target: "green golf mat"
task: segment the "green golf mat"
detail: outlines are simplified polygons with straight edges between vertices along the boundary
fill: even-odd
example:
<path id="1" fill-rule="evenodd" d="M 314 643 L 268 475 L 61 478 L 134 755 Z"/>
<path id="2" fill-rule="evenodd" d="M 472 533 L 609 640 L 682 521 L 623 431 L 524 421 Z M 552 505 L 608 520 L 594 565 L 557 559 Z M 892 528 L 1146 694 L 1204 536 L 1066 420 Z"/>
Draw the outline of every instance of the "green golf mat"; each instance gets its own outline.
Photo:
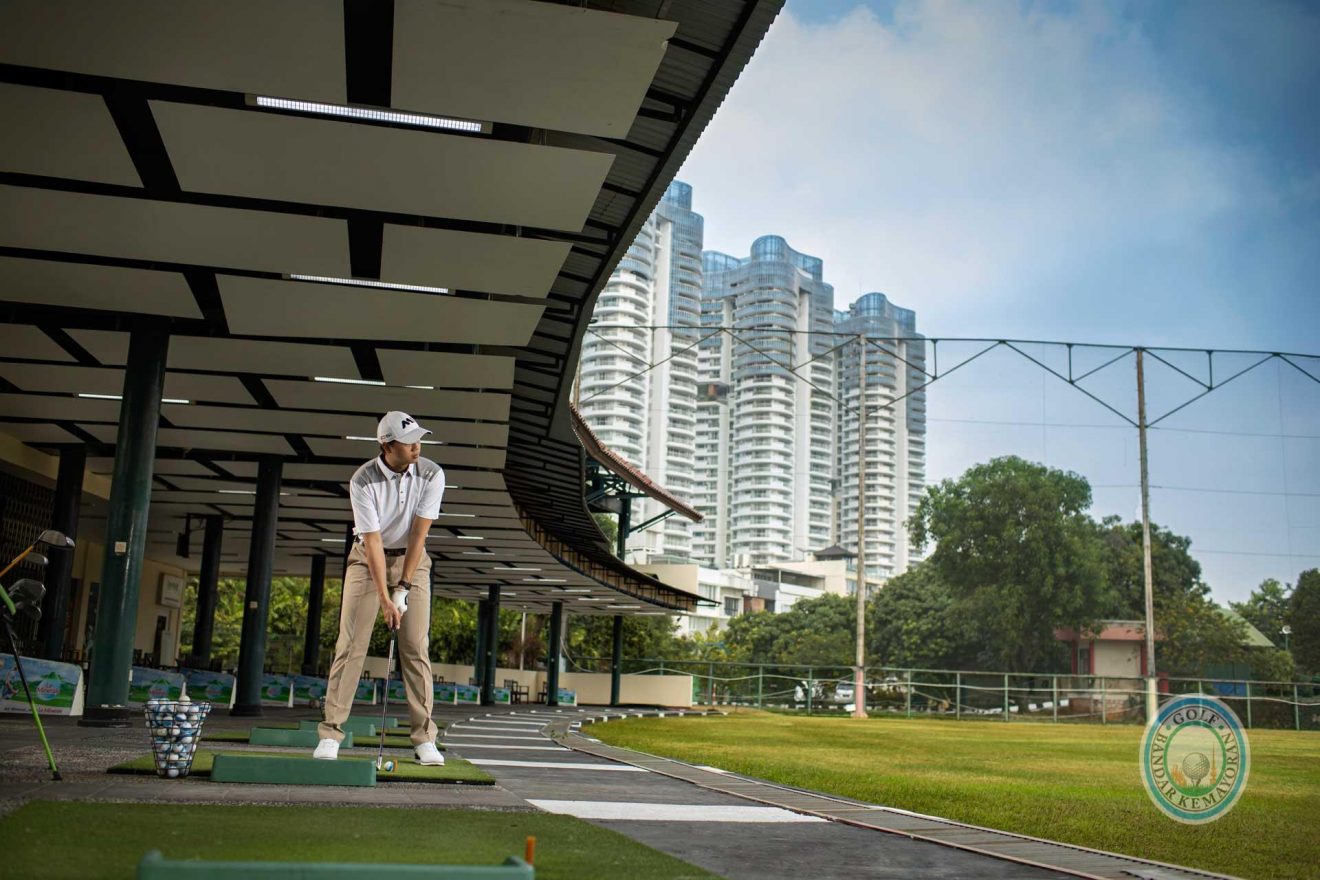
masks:
<path id="1" fill-rule="evenodd" d="M 302 733 L 310 733 L 312 737 L 305 742 L 284 743 L 271 740 L 258 742 L 250 737 L 250 731 L 234 730 L 222 730 L 203 734 L 202 740 L 206 742 L 221 743 L 250 743 L 256 745 L 289 745 L 299 747 L 314 748 L 318 742 L 315 730 L 307 731 L 288 730 L 262 727 L 265 731 L 276 730 L 293 734 Z M 357 748 L 376 747 L 380 745 L 379 738 L 373 735 L 357 735 L 350 733 L 351 742 L 346 738 L 346 745 Z M 385 740 L 385 748 L 411 748 L 412 744 L 405 731 L 404 735 L 386 735 Z M 445 746 L 437 743 L 437 748 L 443 750 Z"/>
<path id="2" fill-rule="evenodd" d="M 399 864 L 263 862 L 172 860 L 164 858 L 159 851 L 152 851 L 145 856 L 138 866 L 135 880 L 222 880 L 226 878 L 240 878 L 244 880 L 315 880 L 319 878 L 351 878 L 355 880 L 393 880 L 398 877 L 419 880 L 534 880 L 535 874 L 533 867 L 517 857 L 508 856 L 502 865 L 433 865 Z"/>
<path id="3" fill-rule="evenodd" d="M 315 749 L 319 742 L 317 730 L 286 729 L 257 726 L 250 729 L 247 741 L 254 745 L 281 746 Z M 350 749 L 354 747 L 354 735 L 349 731 L 341 743 L 341 748 Z"/>
<path id="4" fill-rule="evenodd" d="M 494 779 L 465 760 L 451 757 L 444 766 L 423 766 L 410 759 L 395 761 L 396 768 L 393 772 L 380 771 L 376 777 L 378 782 L 409 782 L 493 785 Z M 311 763 L 314 759 L 282 753 L 250 751 L 236 752 L 215 752 L 199 748 L 194 757 L 191 776 L 209 777 L 212 772 L 214 760 L 217 755 L 232 755 L 263 760 L 299 760 Z M 138 775 L 156 775 L 153 757 L 149 754 L 111 767 L 108 772 Z M 335 762 L 315 761 L 319 765 L 366 763 L 374 769 L 374 758 L 342 758 Z"/>

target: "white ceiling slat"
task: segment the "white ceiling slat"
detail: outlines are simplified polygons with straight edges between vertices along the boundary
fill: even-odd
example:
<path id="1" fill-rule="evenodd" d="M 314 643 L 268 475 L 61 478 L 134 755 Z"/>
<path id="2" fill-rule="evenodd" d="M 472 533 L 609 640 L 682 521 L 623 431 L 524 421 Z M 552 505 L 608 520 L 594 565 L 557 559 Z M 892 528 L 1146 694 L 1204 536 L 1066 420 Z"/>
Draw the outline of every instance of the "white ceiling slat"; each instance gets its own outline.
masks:
<path id="1" fill-rule="evenodd" d="M 232 276 L 217 277 L 231 333 L 293 337 L 482 344 L 526 346 L 545 307 L 538 305 L 504 303 L 448 296 Z"/>
<path id="2" fill-rule="evenodd" d="M 431 416 L 502 421 L 508 419 L 509 394 L 463 391 L 432 390 L 272 379 L 263 383 L 281 407 L 326 411 L 342 410 L 381 413 L 392 410 L 400 410 L 415 416 L 426 426 L 426 418 Z M 355 436 L 374 437 L 375 424 L 367 422 Z"/>
<path id="3" fill-rule="evenodd" d="M 219 372 L 242 372 L 262 374 L 352 377 L 357 375 L 357 367 L 351 351 L 347 347 L 273 341 L 206 337 L 173 336 L 170 341 L 166 365 L 171 369 L 209 370 Z M 113 331 L 70 329 L 69 334 L 103 364 L 121 366 L 126 364 L 129 334 Z"/>
<path id="4" fill-rule="evenodd" d="M 111 4 L 80 0 L 6 0 L 0 38 L 0 62 L 73 71 L 89 74 L 275 96 L 344 103 L 346 92 L 343 3 L 338 0 L 227 0 L 200 8 L 196 3 L 173 0 L 117 0 Z"/>
<path id="5" fill-rule="evenodd" d="M 489 120 L 610 137 L 626 136 L 677 26 L 662 20 L 521 0 L 450 0 L 441 4 L 424 0 L 395 0 L 392 102 L 397 108 L 483 120 Z M 457 76 L 454 71 L 480 71 L 481 76 Z"/>
<path id="6" fill-rule="evenodd" d="M 573 231 L 581 231 L 614 159 L 613 154 L 456 136 L 430 131 L 376 128 L 346 121 L 153 101 L 151 107 L 180 184 L 185 191 L 224 194 L 388 212 Z"/>
<path id="7" fill-rule="evenodd" d="M 96 95 L 0 83 L 0 117 L 6 121 L 0 128 L 0 160 L 5 171 L 82 180 L 137 187 L 142 184 L 103 98 Z"/>
<path id="8" fill-rule="evenodd" d="M 36 326 L 20 324 L 0 324 L 0 356 L 8 358 L 25 358 L 41 360 L 72 362 L 74 358 Z"/>
<path id="9" fill-rule="evenodd" d="M 511 389 L 514 377 L 515 359 L 511 357 L 377 348 L 376 353 L 386 382 L 392 385 L 429 385 L 437 387 L 459 388 Z"/>
<path id="10" fill-rule="evenodd" d="M 186 318 L 200 318 L 201 314 L 183 276 L 177 273 L 0 256 L 0 299 L 17 302 Z M 20 200 L 29 203 L 37 200 L 26 198 Z"/>
<path id="11" fill-rule="evenodd" d="M 101 256 L 286 273 L 302 273 L 341 277 L 348 274 L 347 222 L 336 219 L 78 193 L 7 186 L 0 186 L 0 244 L 37 250 L 64 251 Z"/>
<path id="12" fill-rule="evenodd" d="M 535 239 L 409 226 L 386 223 L 384 227 L 381 278 L 391 282 L 421 284 L 443 288 L 538 298 L 546 297 L 571 249 L 570 243 Z"/>

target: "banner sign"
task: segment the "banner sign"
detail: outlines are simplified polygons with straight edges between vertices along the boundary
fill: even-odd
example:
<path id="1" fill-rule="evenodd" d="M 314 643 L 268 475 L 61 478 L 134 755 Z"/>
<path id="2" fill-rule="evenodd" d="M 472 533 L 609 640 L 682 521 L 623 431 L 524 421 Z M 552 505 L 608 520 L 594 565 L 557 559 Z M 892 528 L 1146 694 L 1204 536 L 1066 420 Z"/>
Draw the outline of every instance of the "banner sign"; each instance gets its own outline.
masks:
<path id="1" fill-rule="evenodd" d="M 495 704 L 510 704 L 511 700 L 510 689 L 503 687 L 494 687 L 492 690 L 492 699 Z"/>
<path id="2" fill-rule="evenodd" d="M 189 669 L 184 672 L 190 699 L 207 701 L 218 707 L 223 706 L 233 707 L 235 701 L 236 681 L 235 676 L 225 673 Z"/>
<path id="3" fill-rule="evenodd" d="M 181 674 L 145 667 L 132 666 L 127 701 L 128 706 L 144 706 L 149 699 L 159 699 L 178 700 L 183 695 L 186 684 L 185 677 Z"/>
<path id="4" fill-rule="evenodd" d="M 22 657 L 22 669 L 27 678 L 37 710 L 40 714 L 57 715 L 81 715 L 83 711 L 83 682 L 82 671 L 78 665 L 27 657 Z M 0 712 L 31 712 L 13 655 L 0 655 Z"/>
<path id="5" fill-rule="evenodd" d="M 388 696 L 390 701 L 402 703 L 406 701 L 406 693 L 404 684 L 401 680 L 393 679 L 388 682 Z"/>
<path id="6" fill-rule="evenodd" d="M 462 705 L 477 705 L 480 701 L 480 691 L 477 687 L 469 685 L 454 685 L 456 696 L 456 703 Z"/>
<path id="7" fill-rule="evenodd" d="M 376 681 L 371 679 L 360 679 L 354 697 L 354 703 L 376 704 Z"/>
<path id="8" fill-rule="evenodd" d="M 571 690 L 558 689 L 558 701 L 560 706 L 577 706 L 576 692 Z"/>
<path id="9" fill-rule="evenodd" d="M 456 688 L 457 687 L 454 683 L 444 682 L 437 682 L 433 684 L 434 705 L 456 705 L 457 701 Z"/>
<path id="10" fill-rule="evenodd" d="M 318 704 L 324 700 L 328 685 L 327 679 L 313 676 L 295 675 L 293 679 L 293 698 L 295 703 L 307 705 L 314 703 Z"/>
<path id="11" fill-rule="evenodd" d="M 261 705 L 274 706 L 293 707 L 293 677 L 286 675 L 263 674 L 261 682 Z"/>

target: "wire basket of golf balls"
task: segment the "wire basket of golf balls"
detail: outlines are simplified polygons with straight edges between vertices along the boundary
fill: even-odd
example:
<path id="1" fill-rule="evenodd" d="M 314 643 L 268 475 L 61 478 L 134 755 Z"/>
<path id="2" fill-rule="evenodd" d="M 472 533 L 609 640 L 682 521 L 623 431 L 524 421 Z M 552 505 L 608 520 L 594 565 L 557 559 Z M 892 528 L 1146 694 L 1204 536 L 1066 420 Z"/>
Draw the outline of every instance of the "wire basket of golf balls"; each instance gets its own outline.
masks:
<path id="1" fill-rule="evenodd" d="M 158 775 L 165 778 L 180 778 L 188 776 L 201 734 L 203 724 L 212 707 L 211 703 L 190 701 L 185 694 L 180 700 L 152 699 L 147 701 L 145 710 L 146 724 L 150 732 L 155 765 Z"/>

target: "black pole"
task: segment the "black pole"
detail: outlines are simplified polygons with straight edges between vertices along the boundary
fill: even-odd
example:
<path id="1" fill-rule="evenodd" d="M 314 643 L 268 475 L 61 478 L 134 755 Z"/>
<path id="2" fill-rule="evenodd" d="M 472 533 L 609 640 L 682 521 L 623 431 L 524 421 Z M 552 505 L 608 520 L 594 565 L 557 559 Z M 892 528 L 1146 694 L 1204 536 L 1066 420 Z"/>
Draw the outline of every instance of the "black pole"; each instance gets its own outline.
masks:
<path id="1" fill-rule="evenodd" d="M 322 553 L 312 556 L 302 669 L 303 675 L 316 675 L 319 658 L 320 629 L 324 598 L 324 584 L 327 557 Z"/>
<path id="2" fill-rule="evenodd" d="M 477 613 L 476 628 L 476 642 L 473 663 L 473 677 L 478 688 L 483 687 L 485 668 L 485 644 L 487 636 L 487 602 L 484 598 L 476 602 Z"/>
<path id="3" fill-rule="evenodd" d="M 128 727 L 136 721 L 126 705 L 137 623 L 139 591 L 147 529 L 156 440 L 169 339 L 168 325 L 162 321 L 144 321 L 132 329 L 120 408 L 97 615 L 91 652 L 85 714 L 78 724 L 97 727 Z"/>
<path id="4" fill-rule="evenodd" d="M 231 712 L 232 716 L 258 716 L 262 714 L 261 687 L 266 649 L 266 638 L 275 540 L 283 460 L 275 457 L 266 457 L 259 462 L 256 495 L 254 507 L 236 690 L 236 703 Z"/>
<path id="5" fill-rule="evenodd" d="M 558 706 L 559 676 L 560 659 L 562 652 L 563 610 L 563 602 L 553 602 L 550 623 L 549 651 L 547 661 L 547 706 Z"/>
<path id="6" fill-rule="evenodd" d="M 625 558 L 626 545 L 631 529 L 631 497 L 627 492 L 623 492 L 619 497 L 620 506 L 617 523 L 616 542 L 616 556 L 620 559 Z"/>
<path id="7" fill-rule="evenodd" d="M 493 690 L 495 686 L 499 640 L 500 600 L 500 586 L 491 584 L 488 588 L 486 620 L 485 654 L 481 661 L 484 667 L 484 675 L 482 679 L 481 696 L 481 705 L 494 705 Z"/>
<path id="8" fill-rule="evenodd" d="M 47 659 L 58 661 L 63 653 L 70 595 L 74 547 L 51 547 L 48 552 L 49 565 L 46 571 L 47 590 L 44 599 L 40 630 L 41 656 Z M 52 527 L 72 539 L 76 539 L 86 458 L 86 446 L 78 445 L 61 447 L 52 521 Z"/>
<path id="9" fill-rule="evenodd" d="M 191 655 L 193 667 L 205 669 L 210 665 L 212 647 L 214 620 L 218 597 L 218 588 L 224 525 L 223 517 L 217 514 L 204 517 L 204 536 L 202 560 L 198 578 L 197 602 Z"/>
<path id="10" fill-rule="evenodd" d="M 623 642 L 623 615 L 616 615 L 613 619 L 613 646 L 611 664 L 611 687 L 610 706 L 620 706 L 621 677 Z"/>

